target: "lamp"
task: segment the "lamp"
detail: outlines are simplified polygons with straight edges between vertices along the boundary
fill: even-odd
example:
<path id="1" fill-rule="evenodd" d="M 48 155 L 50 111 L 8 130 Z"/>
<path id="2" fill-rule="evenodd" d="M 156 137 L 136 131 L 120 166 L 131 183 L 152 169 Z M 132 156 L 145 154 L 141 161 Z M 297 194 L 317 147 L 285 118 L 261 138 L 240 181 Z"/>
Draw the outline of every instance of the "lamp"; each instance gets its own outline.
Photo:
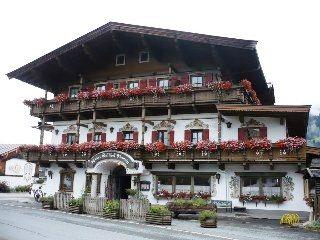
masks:
<path id="1" fill-rule="evenodd" d="M 227 122 L 227 124 L 226 122 L 227 128 L 231 128 L 232 124 L 231 122 Z"/>
<path id="2" fill-rule="evenodd" d="M 53 173 L 50 169 L 50 171 L 48 171 L 48 175 L 52 180 L 53 174 Z"/>
<path id="3" fill-rule="evenodd" d="M 110 132 L 113 133 L 114 129 L 114 127 L 110 127 Z"/>
<path id="4" fill-rule="evenodd" d="M 59 131 L 59 129 L 55 129 L 55 134 L 58 135 Z"/>
<path id="5" fill-rule="evenodd" d="M 218 173 L 215 173 L 217 174 L 215 175 L 217 180 L 218 180 L 218 185 L 221 177 L 222 176 Z"/>

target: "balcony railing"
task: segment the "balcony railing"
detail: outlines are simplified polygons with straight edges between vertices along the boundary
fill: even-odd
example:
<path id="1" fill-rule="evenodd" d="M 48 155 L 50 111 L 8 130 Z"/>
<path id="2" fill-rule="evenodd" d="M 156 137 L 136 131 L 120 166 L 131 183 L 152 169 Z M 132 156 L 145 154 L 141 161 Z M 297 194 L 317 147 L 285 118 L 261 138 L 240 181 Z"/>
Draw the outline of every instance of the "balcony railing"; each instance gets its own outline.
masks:
<path id="1" fill-rule="evenodd" d="M 43 114 L 49 115 L 62 113 L 64 114 L 75 113 L 79 110 L 83 112 L 90 111 L 94 109 L 99 110 L 125 108 L 138 108 L 142 106 L 149 107 L 165 107 L 169 104 L 172 106 L 181 106 L 204 105 L 208 105 L 219 102 L 244 103 L 247 101 L 246 96 L 243 91 L 243 87 L 239 86 L 236 86 L 231 89 L 226 91 L 214 91 L 207 88 L 201 88 L 195 89 L 190 93 L 177 94 L 170 90 L 163 95 L 156 96 L 146 95 L 132 98 L 114 99 L 106 100 L 102 99 L 92 100 L 94 99 L 83 100 L 71 99 L 63 103 L 56 102 L 55 100 L 48 100 L 43 106 L 31 105 L 31 115 L 39 117 Z"/>
<path id="2" fill-rule="evenodd" d="M 272 150 L 247 150 L 234 152 L 230 152 L 219 150 L 213 153 L 203 151 L 199 151 L 194 149 L 186 152 L 179 152 L 169 146 L 164 152 L 157 153 L 147 152 L 142 145 L 140 149 L 128 151 L 128 152 L 134 159 L 152 163 L 161 162 L 183 163 L 190 162 L 205 162 L 234 163 L 252 163 L 256 162 L 275 163 L 303 163 L 306 159 L 306 147 L 304 146 L 298 150 L 290 151 L 284 151 L 273 144 Z M 95 154 L 99 152 L 75 153 L 51 153 L 53 154 L 34 152 L 31 151 L 27 153 L 23 153 L 23 156 L 30 161 L 35 162 L 84 162 L 90 159 Z"/>

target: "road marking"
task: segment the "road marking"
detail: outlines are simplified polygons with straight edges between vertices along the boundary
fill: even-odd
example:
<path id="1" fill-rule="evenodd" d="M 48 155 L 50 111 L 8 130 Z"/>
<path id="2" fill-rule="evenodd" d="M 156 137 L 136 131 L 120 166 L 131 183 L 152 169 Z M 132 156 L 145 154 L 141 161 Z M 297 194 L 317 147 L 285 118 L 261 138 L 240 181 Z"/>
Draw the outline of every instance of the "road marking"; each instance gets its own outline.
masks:
<path id="1" fill-rule="evenodd" d="M 115 222 L 128 223 L 138 225 L 140 225 L 153 228 L 158 228 L 165 229 L 173 231 L 180 232 L 188 234 L 198 235 L 223 239 L 228 240 L 237 240 L 239 239 L 224 236 L 206 233 L 200 232 L 191 231 L 182 229 L 165 226 L 155 225 L 138 222 L 135 222 L 128 220 L 127 220 L 107 219 L 110 221 Z M 8 204 L 4 204 L 0 203 L 0 205 L 4 206 L 19 207 L 27 209 L 37 210 L 64 214 L 73 215 L 77 215 L 82 217 L 99 219 L 100 220 L 105 220 L 105 218 L 102 218 L 98 216 L 88 215 L 82 215 L 56 210 L 50 210 L 25 206 Z"/>

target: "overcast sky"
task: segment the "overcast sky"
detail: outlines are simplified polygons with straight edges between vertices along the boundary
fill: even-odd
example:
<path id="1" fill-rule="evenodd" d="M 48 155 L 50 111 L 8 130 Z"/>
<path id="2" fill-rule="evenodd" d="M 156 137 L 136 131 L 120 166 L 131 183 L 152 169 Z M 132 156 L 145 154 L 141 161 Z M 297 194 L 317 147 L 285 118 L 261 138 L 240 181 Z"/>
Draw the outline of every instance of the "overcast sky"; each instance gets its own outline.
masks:
<path id="1" fill-rule="evenodd" d="M 121 1 L 68 0 L 60 1 L 12 0 L 8 1 L 0 1 L 0 84 L 1 88 L 0 101 L 1 110 L 0 127 L 0 143 L 39 143 L 39 131 L 30 127 L 37 124 L 38 120 L 29 116 L 29 108 L 23 105 L 23 100 L 44 96 L 44 91 L 14 79 L 8 80 L 5 74 L 102 25 L 108 22 L 113 21 L 201 33 L 220 36 L 248 39 L 258 41 L 257 49 L 267 81 L 273 83 L 275 88 L 276 104 L 308 104 L 313 105 L 312 112 L 318 114 L 320 110 L 320 88 L 319 77 L 320 35 L 319 31 L 320 15 L 320 1 L 314 0 L 291 1 L 253 0 L 241 0 L 180 1 L 176 0 L 142 1 L 137 0 Z M 47 133 L 46 142 L 50 142 L 50 137 Z"/>

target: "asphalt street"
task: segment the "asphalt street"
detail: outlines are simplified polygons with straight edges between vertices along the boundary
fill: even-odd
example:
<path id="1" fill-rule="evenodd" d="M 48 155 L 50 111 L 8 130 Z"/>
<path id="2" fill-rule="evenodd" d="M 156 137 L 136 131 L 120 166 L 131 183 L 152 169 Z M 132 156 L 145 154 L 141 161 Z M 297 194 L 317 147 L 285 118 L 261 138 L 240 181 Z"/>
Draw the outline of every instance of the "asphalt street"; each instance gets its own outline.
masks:
<path id="1" fill-rule="evenodd" d="M 0 240 L 18 240 L 22 239 L 43 240 L 58 240 L 73 239 L 78 240 L 91 239 L 98 240 L 102 239 L 131 240 L 154 239 L 159 240 L 176 240 L 187 239 L 185 240 L 215 239 L 219 240 L 266 239 L 270 240 L 277 239 L 288 239 L 292 240 L 297 239 L 320 240 L 320 233 L 308 232 L 302 229 L 290 229 L 286 227 L 282 227 L 275 221 L 248 219 L 244 220 L 236 219 L 221 219 L 218 223 L 218 228 L 214 229 L 204 229 L 199 227 L 198 221 L 194 220 L 174 220 L 172 226 L 165 227 L 161 226 L 149 225 L 142 222 L 138 222 L 123 220 L 108 220 L 97 216 L 70 214 L 65 212 L 45 210 L 40 209 L 29 204 L 15 203 L 0 201 Z"/>

